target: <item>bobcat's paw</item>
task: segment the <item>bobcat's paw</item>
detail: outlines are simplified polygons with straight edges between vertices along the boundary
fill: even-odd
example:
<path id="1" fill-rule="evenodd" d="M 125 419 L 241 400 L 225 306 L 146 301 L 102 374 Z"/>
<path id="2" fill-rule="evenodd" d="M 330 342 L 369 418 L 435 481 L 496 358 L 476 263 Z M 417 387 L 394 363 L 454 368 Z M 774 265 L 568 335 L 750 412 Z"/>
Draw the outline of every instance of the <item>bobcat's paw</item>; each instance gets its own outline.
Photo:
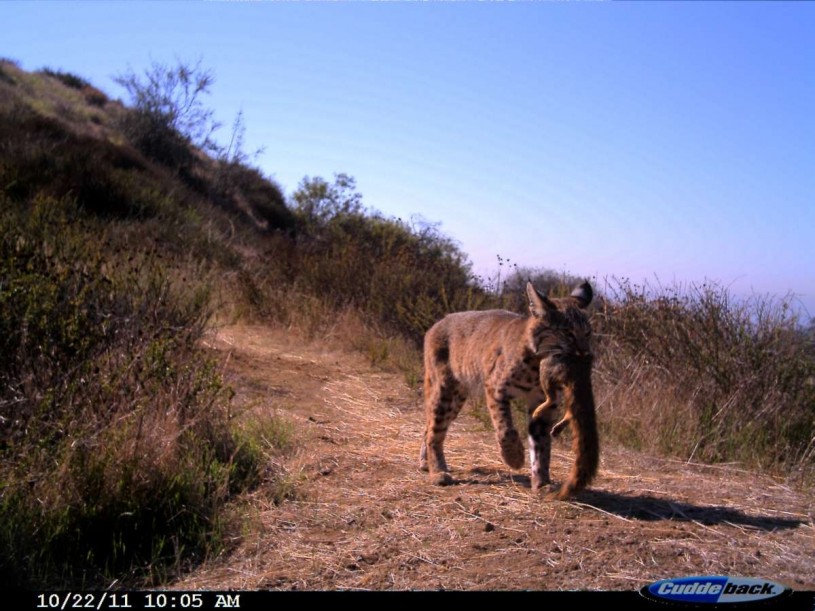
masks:
<path id="1" fill-rule="evenodd" d="M 533 474 L 531 480 L 531 488 L 536 491 L 546 487 L 550 490 L 552 489 L 551 484 L 551 480 L 548 476 L 544 478 L 543 476 Z"/>
<path id="2" fill-rule="evenodd" d="M 445 486 L 453 484 L 454 480 L 448 472 L 436 472 L 430 474 L 429 479 L 432 484 L 441 486 Z"/>
<path id="3" fill-rule="evenodd" d="M 501 454 L 504 461 L 508 466 L 514 469 L 520 469 L 524 464 L 525 449 L 517 432 L 513 430 L 507 433 L 500 441 Z"/>

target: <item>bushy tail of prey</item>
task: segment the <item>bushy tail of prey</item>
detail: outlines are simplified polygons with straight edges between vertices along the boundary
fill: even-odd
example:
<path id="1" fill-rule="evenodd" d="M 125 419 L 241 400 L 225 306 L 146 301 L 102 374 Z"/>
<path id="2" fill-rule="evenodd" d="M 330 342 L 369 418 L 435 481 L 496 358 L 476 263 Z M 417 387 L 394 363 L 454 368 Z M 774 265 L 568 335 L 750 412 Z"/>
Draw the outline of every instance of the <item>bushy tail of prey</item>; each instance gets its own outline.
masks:
<path id="1" fill-rule="evenodd" d="M 571 421 L 571 426 L 573 439 L 572 448 L 575 454 L 575 461 L 568 479 L 564 482 L 559 490 L 551 495 L 555 499 L 564 500 L 587 487 L 596 475 L 599 463 L 599 441 L 593 395 L 590 381 L 585 379 L 583 384 L 576 384 L 565 389 L 565 403 L 568 416 Z"/>

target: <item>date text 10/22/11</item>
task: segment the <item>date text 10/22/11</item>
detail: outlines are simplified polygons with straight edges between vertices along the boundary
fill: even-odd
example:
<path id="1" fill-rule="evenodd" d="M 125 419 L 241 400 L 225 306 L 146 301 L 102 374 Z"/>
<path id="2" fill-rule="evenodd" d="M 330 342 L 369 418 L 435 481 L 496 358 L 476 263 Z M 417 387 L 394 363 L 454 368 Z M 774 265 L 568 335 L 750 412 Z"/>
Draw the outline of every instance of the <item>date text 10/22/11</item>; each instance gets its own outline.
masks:
<path id="1" fill-rule="evenodd" d="M 75 609 L 130 609 L 134 610 L 155 609 L 192 609 L 241 608 L 240 594 L 223 592 L 144 592 L 60 592 L 47 594 L 41 593 L 36 595 L 34 609 L 58 609 L 62 610 Z"/>

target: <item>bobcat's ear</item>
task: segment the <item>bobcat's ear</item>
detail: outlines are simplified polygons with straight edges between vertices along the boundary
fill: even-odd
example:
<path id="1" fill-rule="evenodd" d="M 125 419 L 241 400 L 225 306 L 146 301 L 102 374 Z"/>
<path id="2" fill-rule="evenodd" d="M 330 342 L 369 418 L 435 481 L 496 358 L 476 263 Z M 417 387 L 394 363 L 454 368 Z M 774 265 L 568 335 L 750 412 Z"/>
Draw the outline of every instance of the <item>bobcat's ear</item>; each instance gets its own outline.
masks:
<path id="1" fill-rule="evenodd" d="M 578 305 L 581 309 L 585 309 L 591 302 L 593 298 L 593 289 L 587 280 L 577 287 L 572 291 L 571 296 L 576 300 Z"/>
<path id="2" fill-rule="evenodd" d="M 544 295 L 535 289 L 531 282 L 528 282 L 526 286 L 527 294 L 529 302 L 530 313 L 534 316 L 539 318 L 544 316 L 547 311 L 556 310 L 557 306 Z"/>

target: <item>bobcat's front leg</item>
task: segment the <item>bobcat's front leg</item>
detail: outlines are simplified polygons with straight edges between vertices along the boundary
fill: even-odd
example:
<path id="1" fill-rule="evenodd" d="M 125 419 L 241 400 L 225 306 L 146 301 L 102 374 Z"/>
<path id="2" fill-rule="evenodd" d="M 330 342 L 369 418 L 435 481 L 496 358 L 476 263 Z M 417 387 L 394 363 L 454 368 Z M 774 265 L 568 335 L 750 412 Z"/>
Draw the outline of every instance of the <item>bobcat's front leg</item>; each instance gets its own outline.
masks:
<path id="1" fill-rule="evenodd" d="M 501 453 L 502 458 L 507 465 L 514 469 L 520 469 L 524 463 L 524 448 L 520 437 L 513 424 L 509 399 L 503 392 L 496 392 L 488 386 L 486 392 L 488 410 L 496 432 L 496 436 Z"/>
<path id="2" fill-rule="evenodd" d="M 552 421 L 556 412 L 552 409 L 547 409 L 537 418 L 530 418 L 529 427 L 529 446 L 531 481 L 532 488 L 537 490 L 551 483 L 550 474 L 551 440 Z"/>

